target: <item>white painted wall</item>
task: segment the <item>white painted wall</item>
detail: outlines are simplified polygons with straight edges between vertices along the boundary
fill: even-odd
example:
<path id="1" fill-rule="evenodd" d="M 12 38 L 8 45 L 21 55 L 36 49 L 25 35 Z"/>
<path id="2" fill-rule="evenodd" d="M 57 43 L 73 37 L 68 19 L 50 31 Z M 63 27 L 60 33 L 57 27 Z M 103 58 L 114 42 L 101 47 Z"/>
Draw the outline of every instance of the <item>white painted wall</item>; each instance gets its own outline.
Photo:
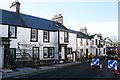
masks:
<path id="1" fill-rule="evenodd" d="M 80 59 L 80 54 L 84 54 L 82 53 L 80 53 L 81 46 L 80 43 L 81 39 L 79 38 L 77 38 L 77 43 L 76 41 L 77 47 L 76 46 L 77 50 L 77 59 Z"/>
<path id="2" fill-rule="evenodd" d="M 54 41 L 55 51 L 55 59 L 58 59 L 58 32 L 54 32 L 54 39 L 53 37 Z"/>
<path id="3" fill-rule="evenodd" d="M 77 42 L 76 38 L 77 40 L 77 34 L 73 33 L 69 33 L 69 42 L 67 46 L 68 48 L 71 47 L 72 49 L 72 51 L 76 51 L 77 47 L 76 40 Z M 71 54 L 73 55 L 69 55 L 67 56 L 72 56 L 73 61 L 74 61 L 78 58 L 76 58 L 77 54 L 75 53 Z"/>
<path id="4" fill-rule="evenodd" d="M 0 68 L 3 68 L 4 66 L 4 47 L 0 46 Z"/>
<path id="5" fill-rule="evenodd" d="M 61 35 L 59 35 L 60 39 L 59 37 L 60 41 L 60 45 L 61 43 L 65 43 L 64 40 L 64 32 L 62 31 L 61 30 L 59 34 Z"/>
<path id="6" fill-rule="evenodd" d="M 92 51 L 91 46 L 90 48 L 91 44 L 91 40 L 90 39 L 80 38 L 77 38 L 77 46 L 78 58 L 80 58 L 80 54 L 84 56 L 86 56 L 86 49 L 88 49 L 88 53 L 91 53 Z M 88 40 L 88 45 L 86 45 L 86 40 Z M 81 49 L 83 49 L 83 52 L 81 54 Z M 82 46 L 81 44 L 81 40 L 82 39 Z"/>
<path id="7" fill-rule="evenodd" d="M 68 47 L 72 47 L 72 50 L 75 51 L 76 51 L 76 41 L 77 37 L 76 39 L 77 35 L 74 33 L 69 33 L 69 40 Z"/>
<path id="8" fill-rule="evenodd" d="M 57 49 L 55 49 L 59 47 L 56 45 L 58 41 L 56 38 L 57 33 L 55 32 L 50 31 L 50 37 L 49 35 L 50 39 L 50 42 L 44 42 L 43 39 L 43 30 L 39 30 L 39 42 L 43 45 L 41 47 L 41 51 L 40 56 L 41 54 L 40 59 L 44 59 L 43 53 L 44 55 L 43 50 L 43 48 L 46 47 L 54 47 L 54 54 L 55 58 L 54 56 L 55 60 L 57 57 L 56 52 L 57 54 Z M 56 40 L 55 41 L 55 39 L 56 39 Z M 51 59 L 51 58 L 50 57 L 50 59 Z"/>
<path id="9" fill-rule="evenodd" d="M 99 41 L 100 39 L 97 35 L 93 38 L 95 39 L 91 39 L 94 40 L 94 45 L 92 45 L 92 52 L 95 56 L 96 54 L 96 49 L 98 49 L 98 57 L 99 55 L 99 48 L 96 46 L 99 44 Z M 101 55 L 100 56 L 106 55 L 104 53 L 104 47 L 106 49 L 105 45 L 102 49 L 101 47 L 100 50 Z M 96 38 L 97 40 L 97 45 L 96 44 Z"/>
<path id="10" fill-rule="evenodd" d="M 55 48 L 58 48 L 58 46 L 56 45 L 58 41 L 57 38 L 58 33 L 56 32 L 50 32 L 50 42 L 43 42 L 43 30 L 38 30 L 38 42 L 30 42 L 30 40 L 31 34 L 30 36 L 31 32 L 31 29 L 29 28 L 17 27 L 17 39 L 12 39 L 11 37 L 10 48 L 18 48 L 18 44 L 16 43 L 25 44 L 35 44 L 29 47 L 19 47 L 22 49 L 30 49 L 27 51 L 32 57 L 32 47 L 39 47 L 39 57 L 41 60 L 44 59 L 43 54 L 43 47 L 54 47 L 55 51 L 55 54 L 56 54 L 58 50 Z M 55 55 L 55 57 L 56 59 L 57 55 Z"/>
<path id="11" fill-rule="evenodd" d="M 0 37 L 8 37 L 8 25 L 1 25 L 0 23 Z"/>
<path id="12" fill-rule="evenodd" d="M 18 44 L 17 46 L 18 41 L 20 44 L 30 44 L 30 29 L 29 28 L 25 28 L 17 27 L 17 39 L 15 39 L 11 38 L 10 47 L 11 48 L 17 48 Z M 24 48 L 22 47 L 21 47 L 22 49 Z"/>
<path id="13" fill-rule="evenodd" d="M 76 51 L 76 36 L 78 36 L 74 33 L 69 33 L 69 42 L 68 43 L 64 42 L 64 32 L 62 30 L 60 33 L 60 44 L 65 43 L 63 44 L 68 44 L 67 47 L 72 47 L 72 50 L 75 51 Z"/>
<path id="14" fill-rule="evenodd" d="M 87 49 L 86 44 L 86 39 L 83 39 L 82 37 L 82 41 L 83 41 L 81 46 L 80 44 L 80 49 L 83 49 L 83 55 L 87 54 L 86 53 L 86 47 Z M 81 42 L 81 38 L 80 41 L 78 42 Z"/>

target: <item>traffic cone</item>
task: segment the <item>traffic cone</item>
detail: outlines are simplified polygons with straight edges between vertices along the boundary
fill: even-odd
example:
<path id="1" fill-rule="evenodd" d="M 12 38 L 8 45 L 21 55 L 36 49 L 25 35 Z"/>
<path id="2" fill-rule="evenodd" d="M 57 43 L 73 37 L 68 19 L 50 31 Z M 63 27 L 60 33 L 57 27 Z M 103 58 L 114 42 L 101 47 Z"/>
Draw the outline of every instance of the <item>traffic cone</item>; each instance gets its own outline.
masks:
<path id="1" fill-rule="evenodd" d="M 103 67 L 101 63 L 100 65 L 100 69 L 98 70 L 103 70 Z"/>
<path id="2" fill-rule="evenodd" d="M 90 65 L 90 69 L 94 68 L 93 67 L 92 65 L 93 65 L 91 61 Z"/>
<path id="3" fill-rule="evenodd" d="M 119 74 L 117 67 L 117 65 L 115 65 L 114 75 L 115 74 Z"/>

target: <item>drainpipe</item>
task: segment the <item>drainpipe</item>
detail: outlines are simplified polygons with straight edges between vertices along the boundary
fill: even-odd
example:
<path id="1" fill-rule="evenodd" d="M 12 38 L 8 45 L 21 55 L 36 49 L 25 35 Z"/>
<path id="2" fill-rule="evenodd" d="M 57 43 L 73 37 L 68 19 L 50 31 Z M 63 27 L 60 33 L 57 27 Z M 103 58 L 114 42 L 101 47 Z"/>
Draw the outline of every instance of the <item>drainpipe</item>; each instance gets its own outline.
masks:
<path id="1" fill-rule="evenodd" d="M 59 58 L 59 50 L 60 46 L 59 43 L 60 45 L 60 41 L 59 34 L 60 34 L 58 29 L 58 60 Z"/>

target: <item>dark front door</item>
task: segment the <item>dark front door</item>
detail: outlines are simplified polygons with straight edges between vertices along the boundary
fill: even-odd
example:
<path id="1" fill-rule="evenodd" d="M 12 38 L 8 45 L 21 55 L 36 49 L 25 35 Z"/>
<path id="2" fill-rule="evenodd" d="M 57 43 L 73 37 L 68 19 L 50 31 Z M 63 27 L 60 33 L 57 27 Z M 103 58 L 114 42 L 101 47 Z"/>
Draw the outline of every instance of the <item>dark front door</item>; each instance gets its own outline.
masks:
<path id="1" fill-rule="evenodd" d="M 3 37 L 2 38 L 2 42 L 1 42 L 4 47 L 4 63 L 3 67 L 6 68 L 10 68 L 11 67 L 11 63 L 10 60 L 11 62 L 10 58 L 11 60 L 10 53 L 9 45 L 10 41 L 9 38 Z"/>
<path id="2" fill-rule="evenodd" d="M 96 56 L 98 56 L 98 49 L 96 47 Z"/>
<path id="3" fill-rule="evenodd" d="M 88 49 L 86 49 L 86 58 L 88 58 Z"/>
<path id="4" fill-rule="evenodd" d="M 7 44 L 4 44 L 4 68 L 10 68 L 11 67 L 10 62 L 11 64 L 10 56 L 9 49 Z"/>

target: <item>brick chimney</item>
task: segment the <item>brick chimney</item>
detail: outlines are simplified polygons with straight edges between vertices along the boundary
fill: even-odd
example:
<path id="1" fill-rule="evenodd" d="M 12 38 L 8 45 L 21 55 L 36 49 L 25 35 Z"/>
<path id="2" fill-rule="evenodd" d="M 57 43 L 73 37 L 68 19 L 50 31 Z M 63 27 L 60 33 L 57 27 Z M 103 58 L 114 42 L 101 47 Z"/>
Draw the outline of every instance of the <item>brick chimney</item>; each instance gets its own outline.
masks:
<path id="1" fill-rule="evenodd" d="M 19 13 L 20 13 L 20 4 L 18 0 L 14 0 L 16 1 L 12 2 L 10 7 L 12 11 Z"/>

